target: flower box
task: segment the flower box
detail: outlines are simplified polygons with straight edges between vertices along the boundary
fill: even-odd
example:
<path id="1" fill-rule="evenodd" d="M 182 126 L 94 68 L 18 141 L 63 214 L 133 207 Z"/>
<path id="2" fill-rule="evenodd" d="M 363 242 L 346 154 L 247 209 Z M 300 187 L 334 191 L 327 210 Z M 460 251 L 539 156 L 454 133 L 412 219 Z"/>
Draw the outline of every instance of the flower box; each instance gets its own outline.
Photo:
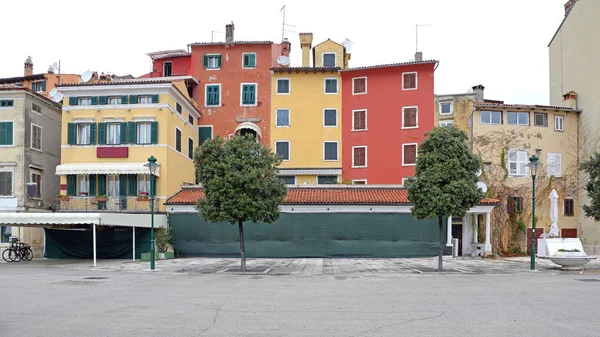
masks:
<path id="1" fill-rule="evenodd" d="M 104 202 L 108 201 L 108 197 L 96 197 L 95 200 L 97 202 Z"/>
<path id="2" fill-rule="evenodd" d="M 147 196 L 143 196 L 141 195 L 137 197 L 137 201 L 148 201 L 151 199 Z"/>
<path id="3" fill-rule="evenodd" d="M 65 196 L 58 196 L 56 197 L 56 201 L 62 202 L 63 201 L 69 201 L 70 199 L 71 198 L 67 195 L 63 195 Z"/>

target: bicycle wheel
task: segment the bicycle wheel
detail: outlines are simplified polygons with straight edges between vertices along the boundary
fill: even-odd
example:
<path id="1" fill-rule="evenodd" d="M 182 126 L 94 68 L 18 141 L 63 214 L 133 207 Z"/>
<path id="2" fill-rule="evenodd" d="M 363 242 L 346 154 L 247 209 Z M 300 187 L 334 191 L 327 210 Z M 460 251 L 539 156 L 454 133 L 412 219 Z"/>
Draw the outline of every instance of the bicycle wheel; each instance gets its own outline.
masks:
<path id="1" fill-rule="evenodd" d="M 33 253 L 31 249 L 31 248 L 28 247 L 25 251 L 25 256 L 27 257 L 23 260 L 30 261 L 31 261 L 33 257 Z"/>
<path id="2" fill-rule="evenodd" d="M 9 248 L 10 249 L 5 249 L 2 254 L 2 258 L 7 262 L 14 262 L 14 258 L 11 253 L 11 249 Z"/>
<path id="3" fill-rule="evenodd" d="M 13 256 L 12 258 L 14 262 L 20 262 L 22 259 L 22 253 L 20 249 L 11 249 L 12 253 L 11 255 Z"/>

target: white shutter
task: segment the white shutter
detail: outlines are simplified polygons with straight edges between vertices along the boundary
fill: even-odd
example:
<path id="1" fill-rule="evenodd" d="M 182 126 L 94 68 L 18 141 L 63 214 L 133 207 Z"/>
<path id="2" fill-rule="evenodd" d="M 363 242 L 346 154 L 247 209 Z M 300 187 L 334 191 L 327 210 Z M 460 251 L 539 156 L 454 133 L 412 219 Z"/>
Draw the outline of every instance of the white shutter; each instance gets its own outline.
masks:
<path id="1" fill-rule="evenodd" d="M 527 157 L 527 152 L 523 151 L 518 151 L 518 170 L 519 168 L 518 174 L 521 175 L 527 175 L 527 166 L 524 165 L 526 165 L 528 160 Z"/>
<path id="2" fill-rule="evenodd" d="M 562 167 L 561 160 L 562 155 L 559 153 L 555 153 L 554 156 L 554 176 L 557 177 L 562 177 Z"/>
<path id="3" fill-rule="evenodd" d="M 554 153 L 547 153 L 547 164 L 546 162 L 547 168 L 547 176 L 550 177 L 553 175 L 555 175 L 555 157 Z"/>

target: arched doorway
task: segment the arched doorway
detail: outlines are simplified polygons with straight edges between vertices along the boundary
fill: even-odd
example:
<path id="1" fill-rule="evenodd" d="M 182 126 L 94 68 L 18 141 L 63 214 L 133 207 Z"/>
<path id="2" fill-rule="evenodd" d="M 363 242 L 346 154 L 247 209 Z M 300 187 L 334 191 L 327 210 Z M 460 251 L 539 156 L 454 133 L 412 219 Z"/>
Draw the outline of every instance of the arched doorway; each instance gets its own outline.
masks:
<path id="1" fill-rule="evenodd" d="M 259 127 L 255 124 L 251 122 L 244 122 L 239 124 L 236 128 L 234 133 L 237 135 L 243 136 L 248 135 L 252 135 L 257 142 L 262 138 L 262 133 Z"/>

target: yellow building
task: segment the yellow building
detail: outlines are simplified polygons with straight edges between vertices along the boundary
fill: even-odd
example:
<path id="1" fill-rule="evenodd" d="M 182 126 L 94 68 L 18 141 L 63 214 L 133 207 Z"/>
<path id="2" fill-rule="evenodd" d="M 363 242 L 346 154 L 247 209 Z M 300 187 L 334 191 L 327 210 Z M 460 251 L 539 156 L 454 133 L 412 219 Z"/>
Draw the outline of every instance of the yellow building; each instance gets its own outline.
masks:
<path id="1" fill-rule="evenodd" d="M 341 120 L 342 105 L 341 92 L 341 77 L 338 70 L 347 65 L 349 57 L 343 46 L 330 40 L 323 42 L 312 49 L 314 65 L 310 67 L 310 53 L 312 41 L 312 34 L 300 33 L 303 61 L 302 67 L 280 67 L 272 68 L 271 124 L 271 148 L 283 157 L 283 161 L 280 167 L 280 174 L 288 184 L 322 184 L 340 181 L 342 171 L 341 144 L 342 131 Z"/>
<path id="2" fill-rule="evenodd" d="M 56 169 L 56 174 L 60 176 L 61 195 L 69 196 L 68 200 L 60 201 L 59 211 L 82 211 L 87 210 L 137 212 L 148 212 L 150 208 L 145 194 L 150 192 L 150 175 L 146 164 L 150 156 L 156 157 L 160 166 L 156 174 L 156 210 L 164 211 L 164 201 L 179 190 L 182 184 L 196 182 L 193 161 L 193 151 L 198 141 L 198 122 L 200 115 L 189 96 L 187 86 L 198 84 L 192 77 L 179 78 L 161 78 L 157 79 L 69 85 L 59 85 L 58 90 L 65 95 L 62 119 L 61 164 Z"/>

